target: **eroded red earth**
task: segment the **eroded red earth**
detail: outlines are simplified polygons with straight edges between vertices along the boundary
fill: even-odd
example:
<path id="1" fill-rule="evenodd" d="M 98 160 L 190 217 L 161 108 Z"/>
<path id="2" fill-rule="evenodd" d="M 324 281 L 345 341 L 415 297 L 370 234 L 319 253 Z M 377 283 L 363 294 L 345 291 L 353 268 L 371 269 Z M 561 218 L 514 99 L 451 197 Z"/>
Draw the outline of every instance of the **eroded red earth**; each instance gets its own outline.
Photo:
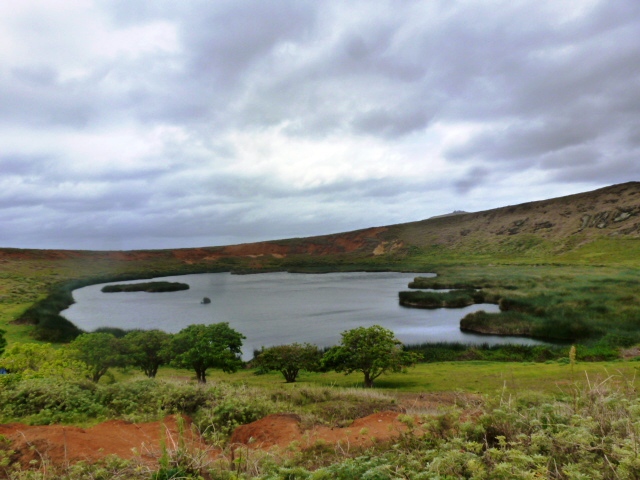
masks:
<path id="1" fill-rule="evenodd" d="M 207 451 L 214 458 L 218 452 L 206 444 L 190 427 L 190 421 L 186 419 L 181 433 L 175 416 L 169 416 L 161 422 L 139 423 L 135 424 L 122 421 L 110 421 L 88 428 L 56 425 L 44 426 L 29 426 L 21 424 L 0 425 L 0 434 L 11 442 L 10 449 L 15 451 L 12 460 L 26 466 L 44 461 L 54 465 L 65 465 L 81 461 L 94 462 L 108 455 L 116 455 L 125 459 L 136 459 L 151 465 L 156 465 L 162 453 L 163 444 L 170 450 L 176 450 L 179 441 L 186 441 L 189 447 Z M 349 427 L 337 428 L 318 426 L 306 431 L 301 428 L 299 419 L 296 415 L 282 414 L 270 415 L 253 423 L 238 427 L 231 438 L 231 447 L 245 446 L 254 449 L 269 449 L 273 447 L 287 447 L 296 441 L 300 449 L 311 447 L 319 442 L 357 446 L 388 440 L 406 429 L 405 425 L 398 420 L 399 412 L 380 412 L 354 421 Z"/>
<path id="2" fill-rule="evenodd" d="M 136 459 L 151 466 L 157 466 L 164 445 L 169 450 L 175 450 L 181 440 L 190 448 L 202 450 L 215 459 L 221 452 L 206 444 L 196 432 L 188 418 L 179 419 L 174 416 L 168 416 L 162 422 L 130 423 L 120 420 L 108 421 L 89 428 L 57 425 L 43 426 L 29 426 L 21 424 L 0 424 L 0 435 L 10 441 L 10 449 L 14 451 L 12 462 L 18 462 L 24 466 L 37 465 L 44 461 L 54 465 L 67 465 L 81 460 L 93 462 L 109 455 L 116 455 L 125 459 Z M 315 426 L 309 429 L 303 429 L 299 416 L 291 414 L 274 414 L 252 423 L 238 427 L 231 437 L 231 448 L 265 449 L 294 447 L 303 450 L 319 443 L 341 445 L 346 448 L 359 447 L 392 440 L 408 429 L 399 411 L 382 411 L 356 420 L 346 427 Z M 400 409 L 411 415 L 418 413 L 436 413 L 439 408 L 456 403 L 460 400 L 453 394 L 426 394 L 422 395 L 407 395 L 401 399 Z M 464 398 L 465 403 L 469 404 L 469 398 Z"/>

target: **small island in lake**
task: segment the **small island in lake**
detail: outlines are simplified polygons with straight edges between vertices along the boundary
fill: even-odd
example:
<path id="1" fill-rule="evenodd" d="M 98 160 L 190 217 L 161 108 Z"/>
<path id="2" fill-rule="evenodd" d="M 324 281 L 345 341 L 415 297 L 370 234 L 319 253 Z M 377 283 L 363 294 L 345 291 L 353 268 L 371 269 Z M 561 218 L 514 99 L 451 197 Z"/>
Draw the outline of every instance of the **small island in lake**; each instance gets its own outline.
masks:
<path id="1" fill-rule="evenodd" d="M 107 285 L 100 290 L 105 293 L 134 292 L 149 292 L 154 293 L 187 290 L 190 288 L 188 284 L 177 282 L 172 282 L 161 281 L 157 282 L 148 282 L 132 284 L 125 284 Z"/>

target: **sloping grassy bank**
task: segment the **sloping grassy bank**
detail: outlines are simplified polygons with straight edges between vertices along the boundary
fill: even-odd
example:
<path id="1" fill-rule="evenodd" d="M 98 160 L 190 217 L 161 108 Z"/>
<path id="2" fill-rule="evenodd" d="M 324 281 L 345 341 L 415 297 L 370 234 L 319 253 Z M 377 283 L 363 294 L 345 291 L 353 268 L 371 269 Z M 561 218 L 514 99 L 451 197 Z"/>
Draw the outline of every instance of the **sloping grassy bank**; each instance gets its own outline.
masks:
<path id="1" fill-rule="evenodd" d="M 527 336 L 554 341 L 575 342 L 590 344 L 600 343 L 607 346 L 626 347 L 640 342 L 640 298 L 637 293 L 640 289 L 640 270 L 635 268 L 540 265 L 533 266 L 517 265 L 501 265 L 497 266 L 464 266 L 435 268 L 440 275 L 436 278 L 417 277 L 409 286 L 413 288 L 440 289 L 475 286 L 481 290 L 464 290 L 448 292 L 400 292 L 400 300 L 404 305 L 433 306 L 461 305 L 484 302 L 499 304 L 501 312 L 497 313 L 478 312 L 467 315 L 461 322 L 461 329 L 468 331 L 487 334 Z"/>

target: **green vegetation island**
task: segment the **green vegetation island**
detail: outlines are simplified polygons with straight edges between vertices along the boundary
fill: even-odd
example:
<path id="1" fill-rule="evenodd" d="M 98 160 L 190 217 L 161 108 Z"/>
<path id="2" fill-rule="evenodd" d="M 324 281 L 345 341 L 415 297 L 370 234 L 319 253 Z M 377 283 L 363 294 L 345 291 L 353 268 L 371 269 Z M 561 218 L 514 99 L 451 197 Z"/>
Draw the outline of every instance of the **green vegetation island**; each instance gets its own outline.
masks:
<path id="1" fill-rule="evenodd" d="M 112 252 L 0 249 L 0 478 L 265 479 L 386 478 L 500 478 L 519 479 L 640 478 L 637 443 L 640 412 L 637 374 L 640 356 L 640 183 L 632 182 L 576 195 L 489 210 L 318 237 L 192 249 Z M 319 273 L 334 271 L 394 271 L 415 273 L 415 278 L 396 300 L 407 308 L 452 308 L 479 303 L 498 304 L 499 313 L 476 312 L 461 319 L 460 328 L 477 333 L 524 336 L 554 342 L 547 345 L 472 345 L 445 343 L 399 345 L 392 332 L 374 329 L 343 332 L 341 344 L 322 352 L 312 345 L 282 345 L 257 351 L 250 362 L 242 362 L 238 355 L 244 336 L 225 325 L 191 326 L 176 334 L 108 329 L 85 333 L 59 314 L 73 302 L 72 290 L 88 285 L 205 272 L 257 273 L 276 271 Z M 87 437 L 104 422 L 133 422 L 141 428 L 149 422 L 160 422 L 152 428 L 166 433 L 153 450 L 136 456 L 102 447 L 103 456 L 86 461 L 73 456 L 71 429 L 80 428 Z M 56 451 L 53 440 L 31 438 L 30 425 L 66 428 L 67 442 Z M 7 426 L 16 422 L 24 424 L 20 432 Z"/>
<path id="2" fill-rule="evenodd" d="M 100 290 L 105 293 L 134 292 L 139 292 L 160 293 L 187 290 L 190 288 L 188 284 L 178 282 L 157 281 L 153 282 L 149 282 L 128 284 L 118 284 L 105 286 Z"/>

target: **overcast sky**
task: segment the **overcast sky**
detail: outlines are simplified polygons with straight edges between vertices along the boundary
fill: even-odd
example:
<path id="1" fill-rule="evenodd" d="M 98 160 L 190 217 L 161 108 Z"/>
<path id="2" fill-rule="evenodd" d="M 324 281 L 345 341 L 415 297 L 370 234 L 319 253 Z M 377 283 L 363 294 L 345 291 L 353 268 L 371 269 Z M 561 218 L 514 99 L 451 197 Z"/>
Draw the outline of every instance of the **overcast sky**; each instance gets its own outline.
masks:
<path id="1" fill-rule="evenodd" d="M 0 247 L 110 249 L 168 248 L 231 244 L 338 232 L 423 219 L 455 210 L 475 211 L 560 196 L 640 179 L 640 0 L 435 0 L 423 1 L 264 0 L 252 1 L 22 0 L 0 2 Z"/>

